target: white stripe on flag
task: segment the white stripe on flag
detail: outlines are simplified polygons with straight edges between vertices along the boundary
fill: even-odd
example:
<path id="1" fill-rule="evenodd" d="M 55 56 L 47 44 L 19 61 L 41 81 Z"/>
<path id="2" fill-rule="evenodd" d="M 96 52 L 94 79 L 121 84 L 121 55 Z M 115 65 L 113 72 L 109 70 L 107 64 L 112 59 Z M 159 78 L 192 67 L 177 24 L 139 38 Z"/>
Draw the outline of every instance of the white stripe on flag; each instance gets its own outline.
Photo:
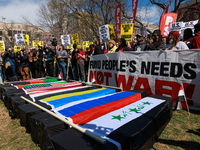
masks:
<path id="1" fill-rule="evenodd" d="M 92 132 L 98 132 L 102 135 L 108 136 L 106 135 L 108 135 L 113 131 L 127 123 L 141 116 L 153 108 L 166 101 L 158 99 L 147 97 L 136 102 L 126 106 L 117 110 L 104 115 L 83 125 L 82 127 Z M 95 129 L 94 126 L 94 125 L 96 125 Z"/>

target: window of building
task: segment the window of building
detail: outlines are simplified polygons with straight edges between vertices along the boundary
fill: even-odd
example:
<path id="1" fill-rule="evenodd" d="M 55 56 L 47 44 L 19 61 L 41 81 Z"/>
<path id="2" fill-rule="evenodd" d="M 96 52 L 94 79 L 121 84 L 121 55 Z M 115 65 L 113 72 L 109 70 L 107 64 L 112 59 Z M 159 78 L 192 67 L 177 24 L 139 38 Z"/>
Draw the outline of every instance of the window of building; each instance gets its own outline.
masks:
<path id="1" fill-rule="evenodd" d="M 17 31 L 15 30 L 14 29 L 13 34 L 17 34 Z"/>
<path id="2" fill-rule="evenodd" d="M 12 30 L 9 30 L 8 33 L 9 36 L 12 36 Z"/>
<path id="3" fill-rule="evenodd" d="M 186 21 L 189 21 L 190 19 L 190 12 L 191 11 L 187 10 L 186 17 Z"/>
<path id="4" fill-rule="evenodd" d="M 23 30 L 23 34 L 26 34 L 25 30 L 24 32 Z"/>
<path id="5" fill-rule="evenodd" d="M 0 37 L 0 40 L 2 40 L 2 37 Z"/>
<path id="6" fill-rule="evenodd" d="M 2 36 L 2 31 L 0 31 L 0 36 Z"/>
<path id="7" fill-rule="evenodd" d="M 18 25 L 18 29 L 20 29 L 20 25 Z"/>
<path id="8" fill-rule="evenodd" d="M 184 21 L 184 16 L 183 12 L 185 11 L 181 10 L 180 13 L 180 19 L 181 17 L 180 21 Z"/>
<path id="9" fill-rule="evenodd" d="M 192 13 L 193 19 L 194 19 L 198 18 L 196 17 L 197 13 L 196 14 L 197 10 L 196 6 L 194 7 L 193 8 L 193 15 Z"/>

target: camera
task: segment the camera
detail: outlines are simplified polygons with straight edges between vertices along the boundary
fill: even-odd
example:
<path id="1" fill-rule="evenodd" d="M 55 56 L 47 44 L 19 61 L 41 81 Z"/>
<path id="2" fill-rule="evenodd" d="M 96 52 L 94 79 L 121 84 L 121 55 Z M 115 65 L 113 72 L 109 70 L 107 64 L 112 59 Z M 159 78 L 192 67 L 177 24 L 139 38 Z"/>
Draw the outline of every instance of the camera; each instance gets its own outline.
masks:
<path id="1" fill-rule="evenodd" d="M 52 42 L 51 40 L 51 45 L 53 46 L 57 46 L 57 42 L 56 38 L 53 38 Z"/>

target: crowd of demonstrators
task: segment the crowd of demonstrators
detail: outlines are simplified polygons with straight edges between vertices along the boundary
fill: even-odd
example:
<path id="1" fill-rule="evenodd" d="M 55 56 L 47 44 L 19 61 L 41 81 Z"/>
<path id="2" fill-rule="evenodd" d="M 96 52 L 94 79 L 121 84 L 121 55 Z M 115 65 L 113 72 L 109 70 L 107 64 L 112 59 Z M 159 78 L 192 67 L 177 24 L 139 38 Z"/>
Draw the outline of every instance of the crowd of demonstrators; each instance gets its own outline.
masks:
<path id="1" fill-rule="evenodd" d="M 92 44 L 84 51 L 81 45 L 73 44 L 73 49 L 67 49 L 63 46 L 59 46 L 58 51 L 55 46 L 50 47 L 44 46 L 44 48 L 37 47 L 27 50 L 23 49 L 19 52 L 14 52 L 13 48 L 6 49 L 4 53 L 0 52 L 0 82 L 4 81 L 25 80 L 47 76 L 52 77 L 57 77 L 61 72 L 63 80 L 71 79 L 83 82 L 86 82 L 87 80 L 90 59 L 92 56 L 109 53 L 113 53 L 131 51 L 139 51 L 170 50 L 177 50 L 196 49 L 200 49 L 200 22 L 194 26 L 194 37 L 192 29 L 186 29 L 184 32 L 183 39 L 180 39 L 180 35 L 178 31 L 173 31 L 169 33 L 168 37 L 162 37 L 160 30 L 155 30 L 151 36 L 150 34 L 147 38 L 140 34 L 136 35 L 136 39 L 131 42 L 126 42 L 126 40 L 122 38 L 118 39 L 120 41 L 110 40 L 108 45 L 105 43 L 100 42 L 100 39 L 93 44 Z"/>

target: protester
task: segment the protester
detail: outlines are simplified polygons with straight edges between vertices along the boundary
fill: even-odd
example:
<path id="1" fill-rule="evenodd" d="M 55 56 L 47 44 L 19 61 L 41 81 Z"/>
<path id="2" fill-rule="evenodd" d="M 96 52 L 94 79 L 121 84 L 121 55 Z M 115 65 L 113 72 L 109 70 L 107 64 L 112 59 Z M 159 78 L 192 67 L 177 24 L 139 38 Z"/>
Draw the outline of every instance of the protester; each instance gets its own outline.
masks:
<path id="1" fill-rule="evenodd" d="M 165 49 L 169 48 L 170 44 L 169 45 L 169 41 L 167 37 L 162 37 L 162 40 L 165 45 Z"/>
<path id="2" fill-rule="evenodd" d="M 94 55 L 104 54 L 104 52 L 106 48 L 105 47 L 105 43 L 101 43 L 100 40 L 100 38 L 98 42 L 95 43 L 97 43 L 97 47 L 96 45 L 94 52 Z M 99 42 L 99 46 L 98 44 Z"/>
<path id="3" fill-rule="evenodd" d="M 170 47 L 166 50 L 183 50 L 190 49 L 188 47 L 184 42 L 180 41 L 179 42 L 179 37 L 180 35 L 178 31 L 171 31 L 168 36 L 169 40 Z"/>
<path id="4" fill-rule="evenodd" d="M 190 48 L 193 49 L 200 49 L 200 23 L 197 23 L 194 27 L 195 30 L 194 31 L 195 36 L 194 37 L 192 41 L 191 46 Z"/>
<path id="5" fill-rule="evenodd" d="M 44 59 L 45 63 L 44 61 L 46 67 L 47 73 L 48 76 L 53 77 L 54 67 L 54 55 L 52 51 L 47 47 L 46 47 Z"/>
<path id="6" fill-rule="evenodd" d="M 126 40 L 122 38 L 120 38 L 118 44 L 119 42 L 119 46 L 116 50 L 116 52 L 120 52 L 129 51 L 129 49 L 128 49 L 126 44 Z"/>
<path id="7" fill-rule="evenodd" d="M 132 43 L 134 42 L 127 42 L 127 46 L 131 52 L 132 51 L 133 51 L 134 44 Z"/>
<path id="8" fill-rule="evenodd" d="M 30 70 L 31 78 L 35 78 L 35 73 L 34 69 L 33 58 L 34 48 L 32 48 L 30 52 L 29 59 L 29 66 Z"/>
<path id="9" fill-rule="evenodd" d="M 73 49 L 74 49 L 72 53 L 71 64 L 72 62 L 73 79 L 75 80 L 79 80 L 77 78 L 77 61 L 76 57 L 77 49 L 77 45 L 75 44 L 73 44 Z"/>
<path id="10" fill-rule="evenodd" d="M 58 60 L 60 69 L 62 76 L 63 80 L 66 80 L 67 74 L 67 70 L 66 69 L 67 65 L 66 61 L 67 62 L 68 55 L 65 49 L 64 48 L 63 44 L 62 46 L 60 46 L 58 51 L 56 51 L 56 55 Z"/>
<path id="11" fill-rule="evenodd" d="M 26 54 L 26 50 L 22 49 L 21 51 L 20 60 L 20 66 L 22 78 L 24 80 L 28 80 L 29 78 L 29 57 L 27 53 Z"/>
<path id="12" fill-rule="evenodd" d="M 37 51 L 33 53 L 33 62 L 34 66 L 35 78 L 43 77 L 44 76 L 44 72 L 43 61 L 42 62 L 43 56 L 43 52 L 38 48 L 40 47 L 36 47 L 36 49 Z"/>
<path id="13" fill-rule="evenodd" d="M 184 30 L 183 40 L 187 45 L 189 48 L 190 48 L 192 40 L 193 40 L 193 33 L 192 29 L 189 28 Z"/>
<path id="14" fill-rule="evenodd" d="M 8 48 L 8 50 L 6 50 L 3 57 L 4 61 L 5 69 L 5 74 L 6 74 L 9 81 L 11 80 L 11 77 L 15 76 L 15 77 L 17 76 L 16 71 L 16 65 L 15 58 L 15 54 L 11 48 Z"/>
<path id="15" fill-rule="evenodd" d="M 152 33 L 153 37 L 152 35 L 153 43 L 151 43 L 151 40 L 149 40 L 150 44 L 148 49 L 145 50 L 164 50 L 165 48 L 165 44 L 162 40 L 162 38 L 161 31 L 159 30 L 154 30 L 153 35 Z"/>
<path id="16" fill-rule="evenodd" d="M 137 39 L 137 44 L 135 44 L 134 49 L 134 51 L 144 51 L 145 47 L 146 47 L 146 43 L 144 41 L 144 35 L 138 34 L 136 35 Z"/>
<path id="17" fill-rule="evenodd" d="M 85 66 L 84 62 L 85 56 L 85 51 L 83 51 L 81 45 L 77 45 L 78 52 L 76 54 L 77 63 L 77 67 L 79 79 L 79 81 L 85 82 L 85 69 L 84 64 Z"/>
<path id="18" fill-rule="evenodd" d="M 115 53 L 116 49 L 117 49 L 116 42 L 114 40 L 110 40 L 109 42 L 109 46 L 108 53 Z"/>

